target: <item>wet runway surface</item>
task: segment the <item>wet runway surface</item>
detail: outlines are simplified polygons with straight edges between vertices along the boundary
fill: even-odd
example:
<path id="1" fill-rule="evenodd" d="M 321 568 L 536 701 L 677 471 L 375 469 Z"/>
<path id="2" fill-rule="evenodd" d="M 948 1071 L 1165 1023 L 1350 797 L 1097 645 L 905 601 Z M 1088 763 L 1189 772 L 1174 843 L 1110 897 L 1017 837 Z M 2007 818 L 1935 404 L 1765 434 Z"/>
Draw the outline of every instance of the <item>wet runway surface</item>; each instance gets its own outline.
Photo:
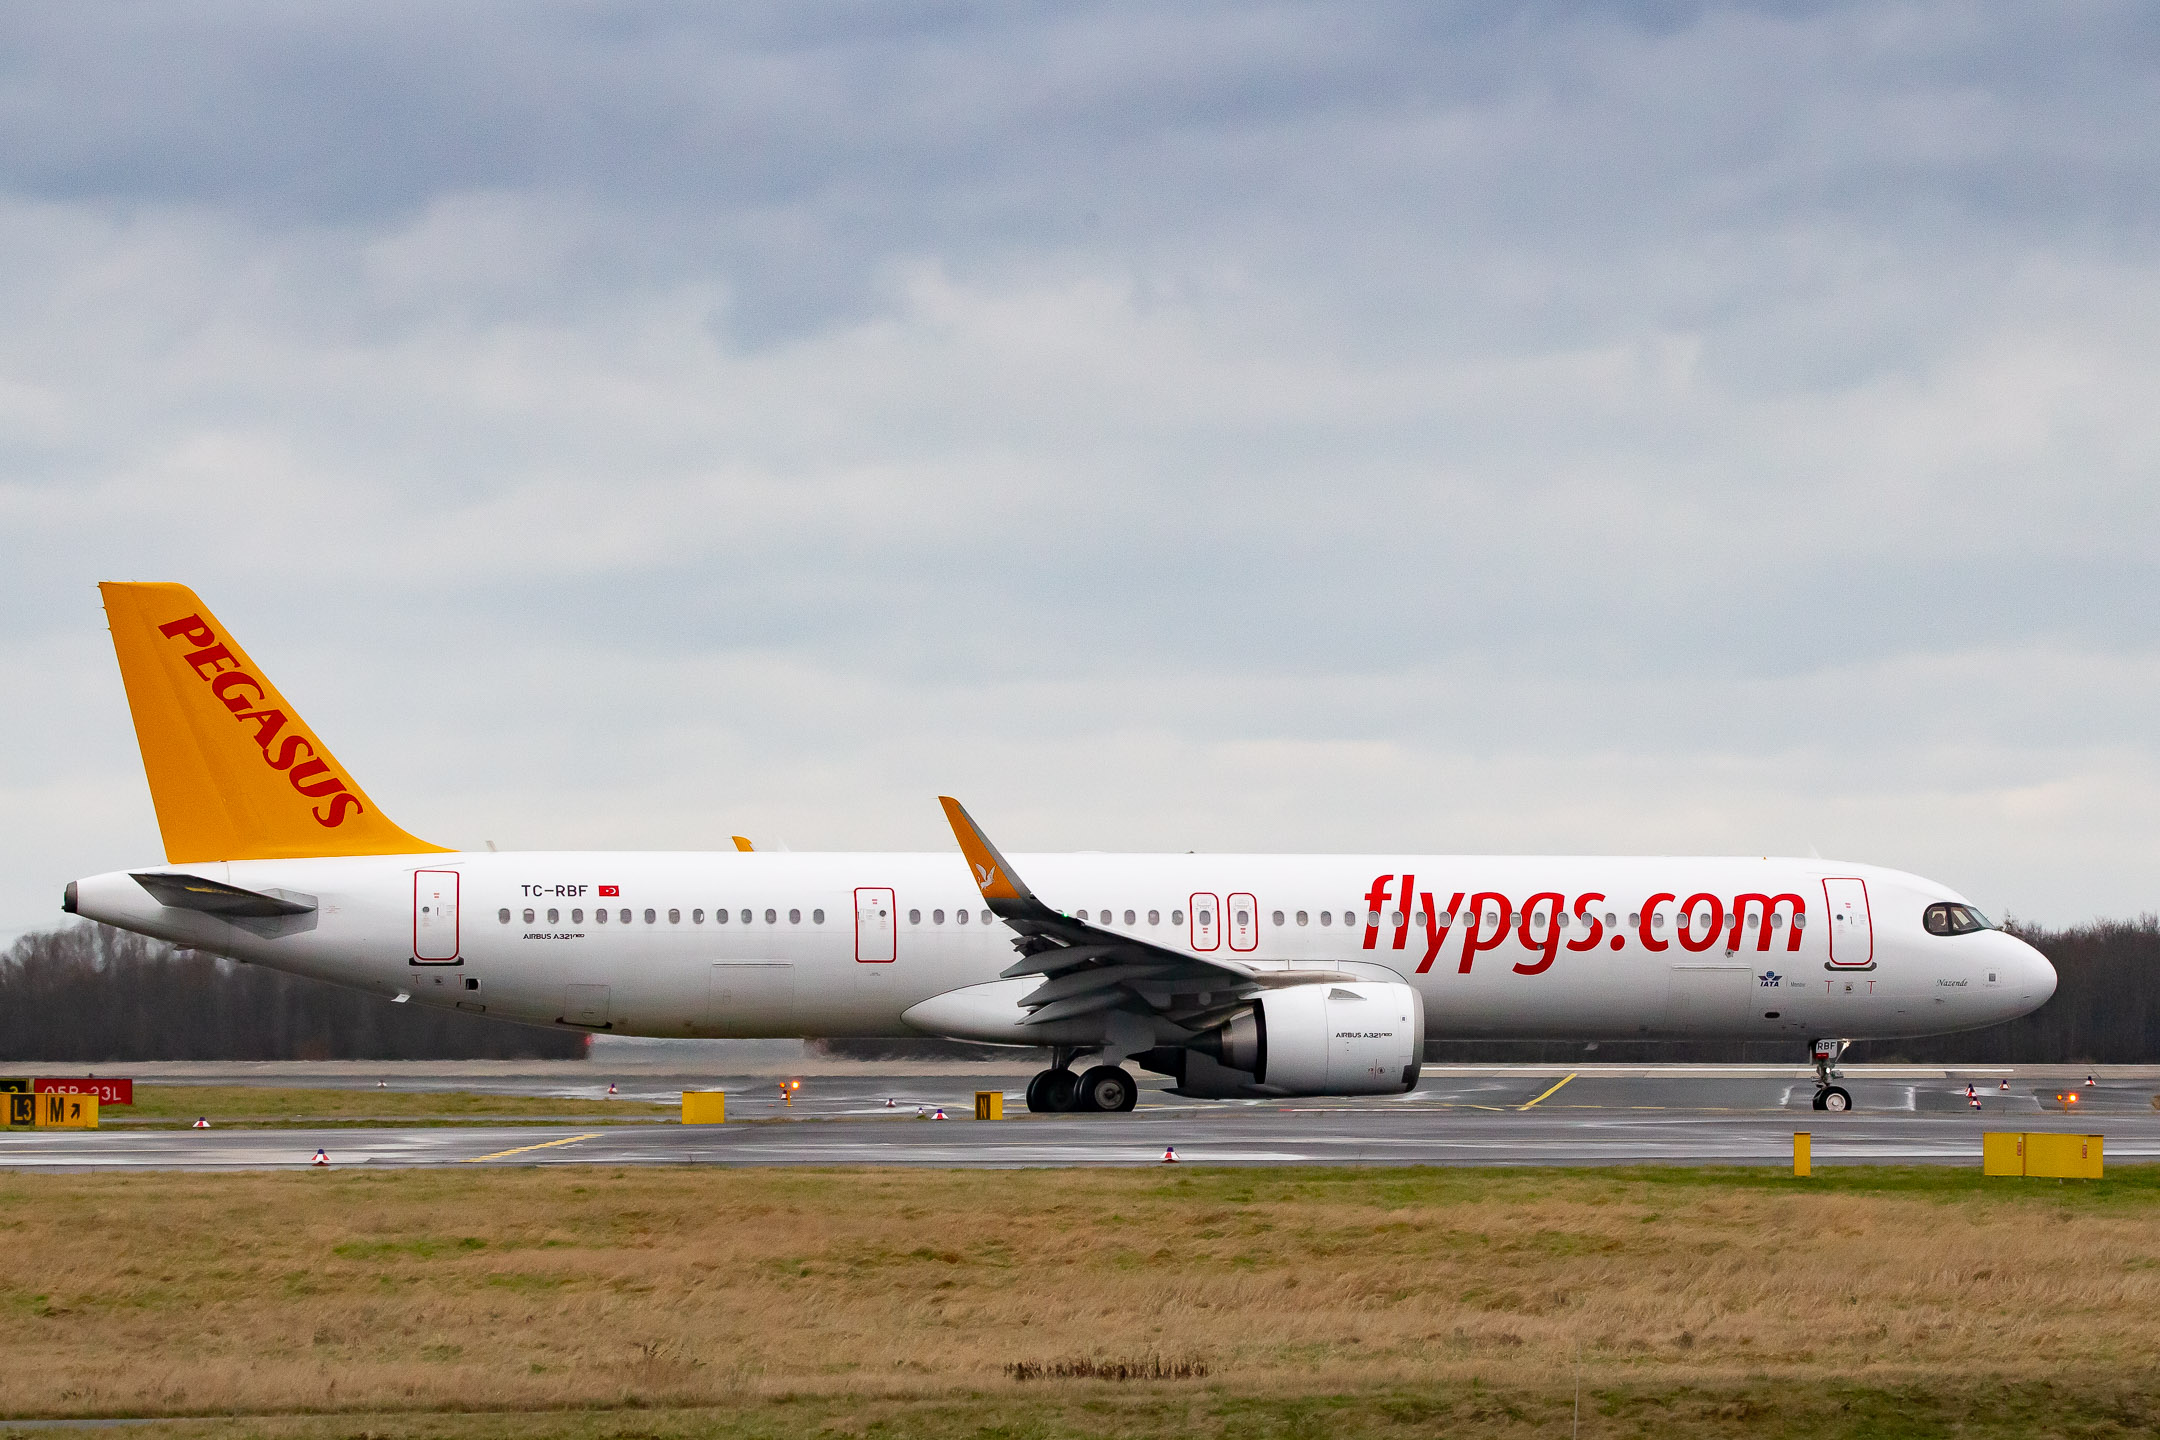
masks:
<path id="1" fill-rule="evenodd" d="M 2046 1082 L 2000 1070 L 1849 1076 L 1856 1109 L 1844 1115 L 1812 1111 L 1813 1080 L 1800 1076 L 1678 1068 L 1637 1074 L 1430 1073 L 1410 1096 L 1347 1100 L 1199 1102 L 1163 1094 L 1150 1076 L 1137 1111 L 1121 1115 L 1028 1115 L 1021 1100 L 1026 1075 L 824 1076 L 806 1078 L 789 1105 L 768 1076 L 721 1082 L 647 1073 L 613 1079 L 620 1099 L 675 1100 L 683 1088 L 727 1090 L 730 1124 L 688 1127 L 670 1123 L 341 1127 L 273 1129 L 37 1131 L 0 1134 L 0 1170 L 202 1170 L 308 1168 L 319 1145 L 333 1168 L 551 1164 L 896 1165 L 999 1167 L 1160 1164 L 1166 1146 L 1184 1163 L 1223 1165 L 1603 1165 L 1645 1163 L 1789 1164 L 1794 1130 L 1811 1131 L 1815 1163 L 1977 1163 L 1984 1129 L 2055 1130 L 2104 1134 L 2110 1161 L 2160 1160 L 2160 1115 L 2151 1078 Z M 604 1095 L 609 1077 L 523 1082 L 517 1094 Z M 994 1087 L 1004 1093 L 1008 1119 L 973 1121 L 973 1091 Z M 2054 1097 L 2073 1090 L 2080 1097 L 2067 1112 Z M 1982 1104 L 1975 1112 L 1964 1091 L 1969 1079 Z"/>

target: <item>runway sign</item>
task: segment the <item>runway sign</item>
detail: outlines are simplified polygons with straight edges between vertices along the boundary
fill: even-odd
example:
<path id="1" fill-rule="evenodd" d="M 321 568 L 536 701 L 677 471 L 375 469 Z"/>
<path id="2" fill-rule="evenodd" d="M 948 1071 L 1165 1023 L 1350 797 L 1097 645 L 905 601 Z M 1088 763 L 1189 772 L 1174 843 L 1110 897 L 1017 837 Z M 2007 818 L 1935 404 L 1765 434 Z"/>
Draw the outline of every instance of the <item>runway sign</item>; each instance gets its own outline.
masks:
<path id="1" fill-rule="evenodd" d="M 12 1077 L 0 1079 L 0 1094 L 27 1093 L 57 1093 L 95 1095 L 103 1105 L 132 1105 L 132 1078 L 56 1077 Z"/>
<path id="2" fill-rule="evenodd" d="M 102 1106 L 132 1105 L 132 1078 L 58 1077 L 35 1079 L 32 1084 L 33 1092 L 39 1094 L 54 1093 L 95 1095 Z"/>

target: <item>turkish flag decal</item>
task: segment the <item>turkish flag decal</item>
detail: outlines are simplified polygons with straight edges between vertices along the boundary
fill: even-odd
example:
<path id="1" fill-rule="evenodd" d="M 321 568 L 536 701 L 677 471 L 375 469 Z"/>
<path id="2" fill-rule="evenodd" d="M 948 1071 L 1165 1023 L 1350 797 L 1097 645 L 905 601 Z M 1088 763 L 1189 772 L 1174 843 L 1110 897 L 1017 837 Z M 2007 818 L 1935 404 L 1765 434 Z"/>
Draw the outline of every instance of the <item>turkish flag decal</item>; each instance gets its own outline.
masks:
<path id="1" fill-rule="evenodd" d="M 601 885 L 597 887 L 597 894 L 602 897 L 619 897 L 620 893 L 619 885 Z"/>

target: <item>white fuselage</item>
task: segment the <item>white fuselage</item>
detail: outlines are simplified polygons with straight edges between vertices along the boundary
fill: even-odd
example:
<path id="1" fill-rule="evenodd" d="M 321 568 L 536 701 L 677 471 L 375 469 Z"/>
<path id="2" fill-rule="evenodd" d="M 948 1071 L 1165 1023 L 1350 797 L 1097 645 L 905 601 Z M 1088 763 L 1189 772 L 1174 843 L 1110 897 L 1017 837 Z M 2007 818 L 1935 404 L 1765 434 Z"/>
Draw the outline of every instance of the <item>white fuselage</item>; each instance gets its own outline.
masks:
<path id="1" fill-rule="evenodd" d="M 1920 877 L 1874 867 L 1788 859 L 1066 854 L 1013 857 L 1046 904 L 1156 945 L 1262 968 L 1332 968 L 1417 986 L 1431 1038 L 1867 1038 L 1934 1033 L 1987 1025 L 2032 1011 L 2054 992 L 2053 967 L 2020 939 L 1998 931 L 1933 936 L 1921 924 L 1926 905 L 1961 898 Z M 900 1036 L 937 1033 L 992 1040 L 1026 1038 L 1005 1019 L 933 999 L 991 983 L 1015 958 L 1010 931 L 990 915 L 956 854 L 458 852 L 440 855 L 271 860 L 150 867 L 308 899 L 314 913 L 279 920 L 229 920 L 160 905 L 125 871 L 77 882 L 81 915 L 183 945 L 383 994 L 514 1020 L 644 1036 Z"/>

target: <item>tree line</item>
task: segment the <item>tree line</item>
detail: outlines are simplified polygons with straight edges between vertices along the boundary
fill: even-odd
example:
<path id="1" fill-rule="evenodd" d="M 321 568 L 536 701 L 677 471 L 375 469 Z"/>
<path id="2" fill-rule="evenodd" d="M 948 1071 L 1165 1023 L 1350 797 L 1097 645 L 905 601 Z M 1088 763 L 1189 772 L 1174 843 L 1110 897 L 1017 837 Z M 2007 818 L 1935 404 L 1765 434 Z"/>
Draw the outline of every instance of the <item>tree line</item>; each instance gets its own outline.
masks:
<path id="1" fill-rule="evenodd" d="M 20 937 L 0 957 L 0 1061 L 53 1061 L 583 1058 L 586 1038 L 582 1033 L 537 1028 L 414 1004 L 396 1005 L 386 998 L 203 954 L 104 926 L 86 924 Z"/>
<path id="2" fill-rule="evenodd" d="M 579 1058 L 585 1054 L 585 1036 L 413 1005 L 170 946 L 109 927 L 87 924 L 20 937 L 0 958 L 0 1061 L 540 1058 Z M 2160 1055 L 2160 915 L 2132 921 L 2102 921 L 2060 930 L 2014 927 L 2054 963 L 2060 981 L 2054 998 L 2030 1016 L 1988 1028 L 1945 1035 L 1857 1043 L 1848 1060 L 1965 1063 L 2144 1063 Z M 1780 1062 L 1800 1059 L 1800 1041 L 1602 1043 L 1592 1052 L 1581 1042 L 1433 1041 L 1426 1058 L 1438 1062 Z M 882 1058 L 1011 1058 L 1012 1049 L 896 1040 L 823 1042 L 831 1054 Z"/>

